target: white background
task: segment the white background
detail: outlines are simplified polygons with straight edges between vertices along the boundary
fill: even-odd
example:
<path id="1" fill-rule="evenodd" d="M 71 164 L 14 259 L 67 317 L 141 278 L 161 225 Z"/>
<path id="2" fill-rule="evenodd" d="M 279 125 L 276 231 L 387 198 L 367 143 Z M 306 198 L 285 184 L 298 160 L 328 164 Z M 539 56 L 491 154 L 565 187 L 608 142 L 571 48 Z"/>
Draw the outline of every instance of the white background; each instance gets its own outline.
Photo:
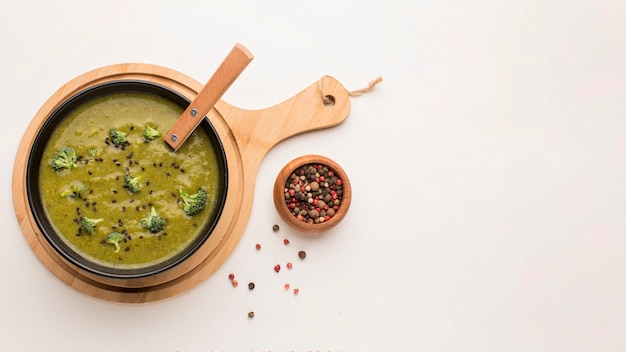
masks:
<path id="1" fill-rule="evenodd" d="M 2 130 L 0 289 L 0 348 L 9 351 L 483 351 L 626 351 L 626 2 L 620 0 L 324 1 L 35 1 L 23 0 L 0 3 L 0 94 Z M 11 198 L 12 167 L 20 139 L 37 110 L 64 83 L 89 70 L 116 63 L 143 62 L 169 67 L 205 82 L 237 41 L 249 48 L 256 57 L 222 99 L 240 108 L 263 108 L 283 101 L 326 75 L 333 75 L 349 89 L 360 88 L 381 74 L 385 80 L 372 93 L 353 99 L 350 118 L 338 127 L 291 138 L 270 151 L 259 168 L 251 218 L 242 239 L 232 255 L 213 276 L 189 292 L 162 302 L 133 305 L 112 303 L 87 296 L 65 285 L 43 266 L 25 242 L 14 215 Z M 279 221 L 271 199 L 272 182 L 283 165 L 297 156 L 314 153 L 325 155 L 342 164 L 353 184 L 354 198 L 348 217 L 332 231 L 313 240 L 283 226 L 277 235 L 270 228 Z M 274 274 L 273 265 L 294 260 L 294 270 Z M 282 290 L 283 281 L 301 288 L 298 297 Z M 234 290 L 226 276 L 234 271 L 242 284 Z M 305 249 L 309 255 L 302 263 L 296 259 L 297 249 Z M 251 293 L 245 286 L 250 280 L 258 285 Z M 264 246 L 260 253 L 253 249 L 257 241 Z"/>

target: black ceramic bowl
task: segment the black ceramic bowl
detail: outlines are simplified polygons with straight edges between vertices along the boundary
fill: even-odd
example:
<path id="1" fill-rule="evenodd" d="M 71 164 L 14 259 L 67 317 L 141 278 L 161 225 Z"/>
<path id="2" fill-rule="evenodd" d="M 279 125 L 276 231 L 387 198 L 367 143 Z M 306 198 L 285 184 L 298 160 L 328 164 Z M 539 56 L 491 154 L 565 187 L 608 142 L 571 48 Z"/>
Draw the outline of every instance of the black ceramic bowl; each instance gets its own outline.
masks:
<path id="1" fill-rule="evenodd" d="M 28 159 L 26 176 L 27 194 L 31 211 L 41 232 L 54 250 L 73 265 L 88 272 L 105 277 L 120 279 L 133 279 L 147 277 L 169 270 L 184 261 L 200 248 L 210 236 L 218 221 L 226 200 L 226 193 L 228 180 L 226 155 L 218 134 L 208 119 L 204 119 L 200 126 L 208 135 L 213 148 L 218 155 L 218 167 L 221 173 L 220 180 L 220 193 L 215 196 L 218 200 L 216 210 L 204 227 L 201 235 L 184 249 L 166 260 L 150 266 L 138 268 L 126 269 L 115 268 L 96 263 L 86 258 L 68 246 L 56 231 L 46 215 L 40 194 L 39 183 L 40 162 L 46 143 L 55 129 L 64 118 L 73 111 L 90 100 L 110 94 L 125 92 L 139 92 L 151 94 L 162 97 L 178 105 L 184 110 L 191 103 L 188 99 L 169 88 L 145 81 L 133 80 L 119 80 L 105 83 L 88 88 L 76 94 L 60 104 L 50 115 L 37 133 Z"/>

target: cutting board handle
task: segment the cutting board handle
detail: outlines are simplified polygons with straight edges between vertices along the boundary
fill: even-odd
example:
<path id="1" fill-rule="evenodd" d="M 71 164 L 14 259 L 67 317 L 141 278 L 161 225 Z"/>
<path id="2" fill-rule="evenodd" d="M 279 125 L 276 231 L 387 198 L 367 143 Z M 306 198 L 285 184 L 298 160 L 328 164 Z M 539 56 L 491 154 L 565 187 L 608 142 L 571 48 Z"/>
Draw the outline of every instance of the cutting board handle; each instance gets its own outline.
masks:
<path id="1" fill-rule="evenodd" d="M 250 164 L 258 163 L 270 149 L 280 142 L 290 137 L 310 131 L 333 127 L 345 121 L 350 112 L 350 94 L 340 82 L 329 76 L 325 76 L 288 100 L 271 107 L 259 110 L 243 110 L 230 105 L 220 100 L 215 106 L 216 110 L 222 115 L 228 124 L 239 146 L 244 163 L 254 168 L 253 175 L 257 169 Z"/>

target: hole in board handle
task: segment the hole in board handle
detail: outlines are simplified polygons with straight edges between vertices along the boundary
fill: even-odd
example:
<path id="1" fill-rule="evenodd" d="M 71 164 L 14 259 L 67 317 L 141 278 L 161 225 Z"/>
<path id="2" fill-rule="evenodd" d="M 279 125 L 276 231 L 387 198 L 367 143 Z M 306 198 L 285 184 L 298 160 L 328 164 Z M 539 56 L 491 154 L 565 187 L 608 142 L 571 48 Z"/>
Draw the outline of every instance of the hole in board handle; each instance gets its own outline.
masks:
<path id="1" fill-rule="evenodd" d="M 326 95 L 323 100 L 323 104 L 328 107 L 331 107 L 335 105 L 336 101 L 335 97 L 332 95 Z"/>

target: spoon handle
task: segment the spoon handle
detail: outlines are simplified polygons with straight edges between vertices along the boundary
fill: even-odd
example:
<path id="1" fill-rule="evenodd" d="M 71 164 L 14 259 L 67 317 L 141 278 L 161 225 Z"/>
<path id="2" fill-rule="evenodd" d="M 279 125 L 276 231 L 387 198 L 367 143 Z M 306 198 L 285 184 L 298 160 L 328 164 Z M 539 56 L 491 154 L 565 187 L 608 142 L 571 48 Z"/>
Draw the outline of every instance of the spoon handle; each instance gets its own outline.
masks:
<path id="1" fill-rule="evenodd" d="M 226 91 L 252 60 L 254 58 L 251 52 L 241 44 L 237 43 L 230 52 L 206 84 L 185 110 L 177 121 L 169 130 L 164 137 L 165 142 L 175 151 L 177 151 Z"/>

